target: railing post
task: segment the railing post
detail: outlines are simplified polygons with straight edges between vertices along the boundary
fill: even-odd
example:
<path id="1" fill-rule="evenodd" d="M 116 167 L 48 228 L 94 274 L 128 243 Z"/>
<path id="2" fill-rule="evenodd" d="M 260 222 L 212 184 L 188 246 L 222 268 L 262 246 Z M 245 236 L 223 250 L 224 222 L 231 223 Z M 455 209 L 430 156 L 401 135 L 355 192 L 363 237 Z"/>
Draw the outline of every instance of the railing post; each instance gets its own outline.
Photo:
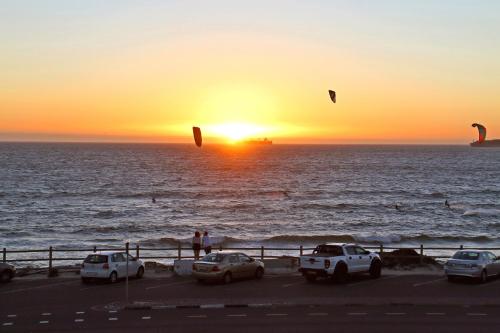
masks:
<path id="1" fill-rule="evenodd" d="M 383 244 L 380 244 L 379 253 L 380 254 L 384 253 L 383 252 L 383 248 L 384 250 Z"/>
<path id="2" fill-rule="evenodd" d="M 97 252 L 97 248 L 95 245 L 93 248 L 93 252 L 96 253 Z"/>
<path id="3" fill-rule="evenodd" d="M 463 245 L 460 245 L 460 250 L 463 250 Z"/>
<path id="4" fill-rule="evenodd" d="M 265 259 L 264 258 L 264 246 L 261 246 L 261 260 Z"/>
<path id="5" fill-rule="evenodd" d="M 182 247 L 181 249 L 181 244 L 179 241 L 178 246 L 178 258 L 180 261 L 181 257 L 181 253 Z"/>
<path id="6" fill-rule="evenodd" d="M 136 258 L 139 259 L 140 253 L 140 248 L 138 243 L 136 246 Z"/>
<path id="7" fill-rule="evenodd" d="M 3 249 L 3 260 L 4 264 L 6 261 L 6 257 L 7 251 L 5 247 Z"/>
<path id="8" fill-rule="evenodd" d="M 222 251 L 223 250 L 222 243 L 219 247 L 219 251 Z"/>
<path id="9" fill-rule="evenodd" d="M 300 245 L 300 256 L 304 255 L 303 254 L 303 245 Z"/>
<path id="10" fill-rule="evenodd" d="M 53 249 L 51 245 L 49 248 L 49 276 L 50 277 L 52 273 L 52 263 L 53 253 Z"/>
<path id="11" fill-rule="evenodd" d="M 421 244 L 420 247 L 420 264 L 423 264 L 423 250 L 424 252 L 423 244 Z"/>
<path id="12" fill-rule="evenodd" d="M 129 297 L 129 258 L 129 242 L 127 242 L 125 243 L 126 259 L 126 302 L 128 305 Z"/>

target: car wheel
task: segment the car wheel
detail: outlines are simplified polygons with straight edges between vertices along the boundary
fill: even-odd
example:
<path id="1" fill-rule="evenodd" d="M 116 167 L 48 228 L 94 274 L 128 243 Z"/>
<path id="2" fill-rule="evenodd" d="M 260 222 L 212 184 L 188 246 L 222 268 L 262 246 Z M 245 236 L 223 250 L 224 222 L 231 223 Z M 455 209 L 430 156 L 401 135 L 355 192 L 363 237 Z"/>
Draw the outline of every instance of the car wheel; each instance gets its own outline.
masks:
<path id="1" fill-rule="evenodd" d="M 487 274 L 486 270 L 483 270 L 481 273 L 479 280 L 480 283 L 485 283 L 487 280 Z"/>
<path id="2" fill-rule="evenodd" d="M 307 282 L 312 283 L 314 283 L 316 281 L 317 277 L 316 275 L 306 274 L 303 276 L 306 278 Z"/>
<path id="3" fill-rule="evenodd" d="M 88 284 L 90 281 L 90 279 L 85 277 L 83 277 L 82 276 L 81 281 L 83 284 Z"/>
<path id="4" fill-rule="evenodd" d="M 372 278 L 378 278 L 381 276 L 381 272 L 382 264 L 380 260 L 373 260 L 371 264 L 369 269 L 369 273 Z"/>
<path id="5" fill-rule="evenodd" d="M 116 283 L 118 279 L 117 273 L 116 272 L 112 272 L 110 275 L 109 280 L 110 283 Z"/>
<path id="6" fill-rule="evenodd" d="M 13 273 L 9 270 L 4 270 L 0 275 L 0 281 L 3 282 L 9 282 L 12 278 L 13 277 Z"/>
<path id="7" fill-rule="evenodd" d="M 224 284 L 228 284 L 232 282 L 232 276 L 231 272 L 226 272 L 223 277 L 223 280 Z"/>
<path id="8" fill-rule="evenodd" d="M 335 269 L 334 272 L 333 277 L 334 281 L 338 283 L 342 283 L 346 282 L 347 278 L 347 266 L 344 264 L 338 264 Z"/>
<path id="9" fill-rule="evenodd" d="M 448 275 L 447 278 L 448 282 L 455 282 L 456 278 L 455 280 L 455 276 Z"/>
<path id="10" fill-rule="evenodd" d="M 264 269 L 262 267 L 258 267 L 255 272 L 255 278 L 258 279 L 262 279 L 262 278 L 264 274 Z"/>
<path id="11" fill-rule="evenodd" d="M 203 279 L 202 279 L 198 278 L 197 281 L 198 283 L 202 284 L 206 281 Z"/>
<path id="12" fill-rule="evenodd" d="M 141 278 L 143 277 L 144 273 L 144 267 L 141 266 L 141 268 L 140 266 L 136 274 L 136 278 L 140 279 Z"/>

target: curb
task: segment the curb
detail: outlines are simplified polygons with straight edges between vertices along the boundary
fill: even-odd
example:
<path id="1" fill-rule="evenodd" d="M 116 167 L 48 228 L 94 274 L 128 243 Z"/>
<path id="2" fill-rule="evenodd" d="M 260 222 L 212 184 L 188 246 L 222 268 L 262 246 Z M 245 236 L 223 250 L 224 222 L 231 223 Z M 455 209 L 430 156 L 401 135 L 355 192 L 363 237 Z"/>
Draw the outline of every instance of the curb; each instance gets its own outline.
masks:
<path id="1" fill-rule="evenodd" d="M 125 310 L 155 310 L 178 309 L 209 309 L 232 308 L 267 308 L 275 306 L 283 306 L 283 304 L 262 303 L 246 304 L 207 304 L 185 305 L 158 305 L 143 303 L 132 303 L 134 304 L 129 304 L 124 307 Z"/>
<path id="2" fill-rule="evenodd" d="M 122 308 L 125 310 L 159 310 L 182 309 L 211 309 L 234 308 L 264 308 L 279 307 L 302 306 L 316 307 L 332 305 L 348 307 L 359 306 L 377 306 L 381 304 L 346 303 L 342 304 L 316 304 L 286 303 L 260 303 L 238 304 L 195 304 L 173 305 L 163 305 L 156 303 L 139 302 L 141 303 L 134 303 L 126 305 Z M 416 306 L 439 305 L 444 305 L 442 304 L 421 304 L 401 302 L 390 302 L 383 305 L 392 306 Z M 480 306 L 489 307 L 500 307 L 500 304 L 490 303 L 480 303 L 469 305 L 449 304 L 445 305 L 452 305 L 460 307 Z"/>

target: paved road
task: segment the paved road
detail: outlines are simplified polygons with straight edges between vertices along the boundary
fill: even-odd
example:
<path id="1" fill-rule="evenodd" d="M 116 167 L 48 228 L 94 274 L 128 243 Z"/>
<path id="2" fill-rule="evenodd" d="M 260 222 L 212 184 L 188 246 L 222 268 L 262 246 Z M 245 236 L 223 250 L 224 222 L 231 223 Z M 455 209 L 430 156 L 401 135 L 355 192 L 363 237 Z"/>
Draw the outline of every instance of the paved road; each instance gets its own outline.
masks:
<path id="1" fill-rule="evenodd" d="M 468 282 L 448 283 L 442 276 L 416 275 L 387 275 L 377 280 L 357 276 L 343 286 L 328 281 L 322 281 L 312 284 L 306 282 L 299 276 L 267 276 L 262 280 L 239 281 L 229 285 L 213 284 L 203 285 L 187 278 L 144 279 L 130 281 L 129 301 L 140 301 L 153 306 L 151 310 L 125 310 L 125 284 L 121 282 L 115 285 L 101 284 L 84 285 L 77 279 L 60 278 L 36 280 L 19 279 L 0 286 L 0 331 L 11 332 L 44 331 L 48 332 L 69 331 L 97 331 L 190 332 L 214 332 L 230 328 L 242 331 L 296 331 L 303 332 L 335 326 L 339 330 L 399 332 L 404 331 L 420 331 L 426 328 L 437 328 L 441 331 L 459 332 L 464 331 L 496 331 L 500 325 L 500 279 L 494 280 L 482 285 Z"/>

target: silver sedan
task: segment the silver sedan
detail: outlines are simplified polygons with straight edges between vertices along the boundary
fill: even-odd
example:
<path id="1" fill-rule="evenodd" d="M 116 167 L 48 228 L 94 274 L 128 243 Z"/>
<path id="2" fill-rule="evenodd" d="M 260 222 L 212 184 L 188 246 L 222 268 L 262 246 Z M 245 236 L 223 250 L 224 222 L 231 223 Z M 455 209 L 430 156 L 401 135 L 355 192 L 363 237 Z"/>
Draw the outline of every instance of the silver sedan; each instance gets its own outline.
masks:
<path id="1" fill-rule="evenodd" d="M 488 277 L 500 275 L 500 257 L 495 256 L 492 252 L 486 251 L 464 250 L 460 250 L 454 254 L 452 258 L 447 261 L 445 265 L 445 273 L 449 281 L 451 281 L 456 277 L 464 277 L 477 278 L 482 283 L 486 281 Z"/>
<path id="2" fill-rule="evenodd" d="M 192 270 L 193 276 L 200 282 L 207 280 L 220 280 L 226 283 L 230 283 L 233 279 L 246 278 L 255 278 L 259 279 L 263 277 L 264 273 L 264 263 L 258 260 L 256 260 L 243 253 L 235 252 L 220 251 L 218 252 L 209 254 L 200 260 L 193 263 Z"/>

